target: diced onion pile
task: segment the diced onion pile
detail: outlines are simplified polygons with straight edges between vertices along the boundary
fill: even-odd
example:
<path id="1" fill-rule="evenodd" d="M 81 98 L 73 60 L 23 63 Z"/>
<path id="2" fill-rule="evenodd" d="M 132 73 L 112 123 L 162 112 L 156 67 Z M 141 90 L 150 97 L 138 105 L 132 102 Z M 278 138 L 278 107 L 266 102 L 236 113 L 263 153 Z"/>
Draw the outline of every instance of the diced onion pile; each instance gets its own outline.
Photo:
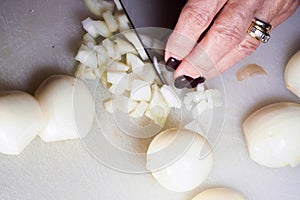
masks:
<path id="1" fill-rule="evenodd" d="M 195 119 L 197 119 L 205 110 L 212 109 L 216 107 L 219 107 L 223 105 L 222 97 L 222 93 L 216 89 L 205 89 L 203 85 L 198 85 L 195 91 L 188 92 L 185 96 L 183 102 L 184 105 L 187 110 L 192 111 L 193 117 Z"/>
<path id="2" fill-rule="evenodd" d="M 103 105 L 108 112 L 112 113 L 117 109 L 123 112 L 128 113 L 130 117 L 137 118 L 146 116 L 162 127 L 163 127 L 172 108 L 181 109 L 182 103 L 172 87 L 165 85 L 161 85 L 158 80 L 152 65 L 148 60 L 148 58 L 139 39 L 134 31 L 130 29 L 129 22 L 125 14 L 119 11 L 114 10 L 110 6 L 102 7 L 100 1 L 93 1 L 97 4 L 99 12 L 89 9 L 103 20 L 94 20 L 89 17 L 82 21 L 83 28 L 87 32 L 83 38 L 83 43 L 79 49 L 75 59 L 80 62 L 77 68 L 75 75 L 81 79 L 89 79 L 93 80 L 100 79 L 102 85 L 110 91 L 113 95 L 112 99 L 106 100 Z M 185 99 L 185 107 L 189 110 L 193 109 L 193 115 L 196 118 L 205 110 L 220 104 L 220 102 L 213 102 L 212 97 L 220 96 L 218 90 L 206 90 L 202 89 L 188 93 Z M 196 102 L 194 98 L 200 98 Z"/>

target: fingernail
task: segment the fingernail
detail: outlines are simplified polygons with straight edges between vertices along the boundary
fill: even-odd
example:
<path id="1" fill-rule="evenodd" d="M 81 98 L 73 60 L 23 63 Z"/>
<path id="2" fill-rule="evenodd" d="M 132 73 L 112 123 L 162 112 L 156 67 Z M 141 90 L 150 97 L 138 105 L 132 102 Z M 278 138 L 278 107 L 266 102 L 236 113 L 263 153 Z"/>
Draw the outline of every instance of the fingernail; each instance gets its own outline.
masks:
<path id="1" fill-rule="evenodd" d="M 166 64 L 166 68 L 167 70 L 172 72 L 176 70 L 180 64 L 182 62 L 172 57 L 170 57 L 167 62 Z"/>
<path id="2" fill-rule="evenodd" d="M 199 77 L 195 79 L 194 79 L 190 82 L 189 83 L 186 87 L 189 88 L 193 88 L 197 87 L 197 85 L 202 83 L 206 80 L 205 77 L 201 76 Z"/>
<path id="3" fill-rule="evenodd" d="M 174 82 L 175 87 L 179 89 L 182 89 L 188 86 L 188 84 L 189 86 L 191 81 L 192 83 L 193 78 L 192 78 L 188 76 L 181 76 L 177 78 L 176 78 Z"/>

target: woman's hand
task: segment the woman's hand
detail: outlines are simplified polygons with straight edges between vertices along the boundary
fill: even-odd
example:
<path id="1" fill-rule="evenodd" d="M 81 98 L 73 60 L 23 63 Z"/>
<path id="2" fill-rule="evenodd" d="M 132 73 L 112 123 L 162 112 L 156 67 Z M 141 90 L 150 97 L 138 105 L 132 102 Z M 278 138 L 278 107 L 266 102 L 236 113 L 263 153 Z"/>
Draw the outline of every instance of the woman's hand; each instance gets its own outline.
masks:
<path id="1" fill-rule="evenodd" d="M 246 1 L 236 0 L 189 0 L 182 11 L 174 31 L 170 37 L 167 44 L 165 58 L 169 67 L 178 69 L 175 72 L 175 78 L 185 75 L 195 78 L 201 76 L 208 78 L 215 76 L 218 72 L 222 72 L 243 58 L 249 55 L 259 46 L 259 42 L 248 34 L 247 30 L 254 17 L 272 25 L 272 29 L 278 25 L 294 13 L 300 2 L 299 0 L 250 0 Z M 197 45 L 196 43 L 200 36 L 209 26 L 214 18 L 214 22 L 203 39 Z"/>

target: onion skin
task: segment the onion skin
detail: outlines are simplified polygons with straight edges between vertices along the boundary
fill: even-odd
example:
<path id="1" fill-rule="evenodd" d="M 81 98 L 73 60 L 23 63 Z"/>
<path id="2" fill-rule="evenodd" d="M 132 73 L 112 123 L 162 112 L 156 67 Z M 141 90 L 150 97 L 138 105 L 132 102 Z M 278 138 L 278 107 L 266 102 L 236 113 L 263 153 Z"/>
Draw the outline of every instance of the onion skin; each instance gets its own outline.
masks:
<path id="1" fill-rule="evenodd" d="M 292 92 L 299 97 L 300 97 L 300 50 L 297 52 L 291 57 L 286 66 L 285 73 L 285 83 L 287 88 Z"/>
<path id="2" fill-rule="evenodd" d="M 242 68 L 238 71 L 236 76 L 237 76 L 238 81 L 242 81 L 256 75 L 265 75 L 267 74 L 265 70 L 260 66 L 256 64 L 250 64 Z"/>
<path id="3" fill-rule="evenodd" d="M 276 168 L 285 167 L 289 165 L 293 167 L 297 166 L 300 162 L 300 147 L 299 149 L 300 141 L 300 104 L 289 102 L 282 102 L 269 105 L 262 108 L 250 115 L 243 123 L 243 130 L 247 145 L 250 157 L 256 162 L 261 165 L 272 168 Z"/>

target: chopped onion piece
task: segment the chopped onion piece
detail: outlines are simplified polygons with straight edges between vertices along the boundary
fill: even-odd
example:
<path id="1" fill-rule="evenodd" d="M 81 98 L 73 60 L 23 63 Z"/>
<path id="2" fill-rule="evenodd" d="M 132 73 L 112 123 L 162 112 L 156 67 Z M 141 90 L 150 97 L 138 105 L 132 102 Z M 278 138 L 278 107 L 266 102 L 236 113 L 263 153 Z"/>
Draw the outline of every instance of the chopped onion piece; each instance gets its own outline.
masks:
<path id="1" fill-rule="evenodd" d="M 76 60 L 89 67 L 93 68 L 97 68 L 98 59 L 97 56 L 96 52 L 92 50 L 86 46 L 82 44 L 75 58 Z"/>
<path id="2" fill-rule="evenodd" d="M 106 39 L 102 41 L 102 45 L 104 46 L 106 50 L 108 55 L 114 60 L 120 60 L 121 58 L 121 54 L 120 54 L 116 44 L 114 42 L 107 38 L 108 39 Z"/>
<path id="3" fill-rule="evenodd" d="M 193 96 L 187 95 L 186 95 L 183 100 L 183 104 L 184 104 L 186 109 L 190 111 L 192 110 L 193 104 Z"/>
<path id="4" fill-rule="evenodd" d="M 117 13 L 115 16 L 116 20 L 117 19 L 119 26 L 119 31 L 121 32 L 130 30 L 129 22 L 126 15 L 123 13 Z"/>
<path id="5" fill-rule="evenodd" d="M 143 116 L 149 105 L 147 102 L 143 101 L 141 101 L 137 106 L 130 114 L 131 117 L 135 118 L 139 118 Z"/>
<path id="6" fill-rule="evenodd" d="M 131 31 L 129 31 L 123 32 L 123 34 L 126 38 L 129 41 L 134 45 L 139 54 L 143 61 L 148 60 L 148 56 L 144 49 L 144 48 L 137 35 L 132 29 Z"/>
<path id="7" fill-rule="evenodd" d="M 127 53 L 131 53 L 136 55 L 138 54 L 134 46 L 128 42 L 124 40 L 119 37 L 116 37 L 115 40 L 114 40 L 118 47 L 120 54 L 123 55 Z"/>
<path id="8" fill-rule="evenodd" d="M 78 79 L 79 78 L 83 80 L 87 79 L 94 80 L 97 78 L 96 74 L 94 73 L 94 69 L 92 68 L 87 67 L 81 63 L 77 66 L 75 73 L 75 75 Z"/>
<path id="9" fill-rule="evenodd" d="M 132 87 L 130 95 L 131 99 L 138 101 L 150 101 L 151 97 L 151 92 L 150 83 L 146 82 L 147 81 L 138 80 L 134 79 L 136 80 L 133 80 Z"/>
<path id="10" fill-rule="evenodd" d="M 196 88 L 196 91 L 199 92 L 203 92 L 205 89 L 203 82 L 202 84 L 198 84 Z"/>
<path id="11" fill-rule="evenodd" d="M 97 78 L 97 79 L 101 78 L 101 77 L 105 70 L 102 68 L 95 68 L 97 69 L 93 69 L 93 71 L 95 75 Z"/>
<path id="12" fill-rule="evenodd" d="M 101 67 L 105 67 L 108 63 L 109 65 L 109 58 L 110 58 L 107 53 L 106 49 L 101 45 L 98 45 L 94 47 L 94 49 L 97 53 L 98 66 Z"/>
<path id="13" fill-rule="evenodd" d="M 161 127 L 164 127 L 165 124 L 170 111 L 170 109 L 168 106 L 168 104 L 162 95 L 159 88 L 157 84 L 153 84 L 151 88 L 152 96 L 152 98 L 150 102 L 149 109 L 146 113 L 146 116 L 153 120 L 155 123 Z"/>
<path id="14" fill-rule="evenodd" d="M 123 78 L 126 74 L 125 72 L 116 72 L 108 71 L 107 74 L 107 82 L 110 83 L 115 84 L 117 85 Z"/>
<path id="15" fill-rule="evenodd" d="M 107 63 L 108 61 L 109 63 L 109 58 L 105 56 L 102 54 L 97 53 L 97 57 L 98 67 L 100 67 L 104 69 L 106 69 L 103 67 L 106 67 Z"/>
<path id="16" fill-rule="evenodd" d="M 152 91 L 152 98 L 150 103 L 150 107 L 153 107 L 158 105 L 159 106 L 160 106 L 166 110 L 169 110 L 168 104 L 165 99 L 161 93 L 159 86 L 157 84 L 153 84 L 151 87 Z"/>
<path id="17" fill-rule="evenodd" d="M 194 96 L 193 94 L 193 101 L 194 103 L 198 103 L 202 101 L 207 99 L 206 91 L 203 91 L 199 92 L 193 92 Z"/>
<path id="18" fill-rule="evenodd" d="M 192 111 L 193 117 L 195 119 L 197 119 L 204 111 L 208 109 L 208 104 L 207 102 L 203 100 L 204 101 L 202 101 L 196 105 Z"/>
<path id="19" fill-rule="evenodd" d="M 124 72 L 128 71 L 129 67 L 123 63 L 122 62 L 114 61 L 113 63 L 108 66 L 107 71 L 119 71 Z"/>
<path id="20" fill-rule="evenodd" d="M 95 15 L 99 17 L 102 17 L 104 11 L 110 10 L 112 12 L 114 9 L 115 5 L 113 1 L 94 0 L 84 0 L 85 3 L 90 12 L 91 12 Z"/>
<path id="21" fill-rule="evenodd" d="M 103 57 L 104 55 L 106 59 L 110 57 L 109 56 L 106 49 L 103 45 L 94 45 L 94 49 L 93 47 L 94 51 L 95 51 L 99 54 L 103 55 Z"/>
<path id="22" fill-rule="evenodd" d="M 163 96 L 168 104 L 169 107 L 172 108 L 177 108 L 177 109 L 181 108 L 181 101 L 174 91 L 173 91 L 171 87 L 166 85 L 163 85 L 160 89 L 160 91 Z"/>
<path id="23" fill-rule="evenodd" d="M 114 32 L 118 31 L 119 27 L 117 22 L 112 14 L 112 11 L 109 10 L 105 12 L 104 11 L 103 16 L 104 20 L 110 32 Z"/>
<path id="24" fill-rule="evenodd" d="M 94 21 L 90 18 L 89 17 L 87 18 L 81 22 L 83 26 L 83 27 L 93 38 L 97 38 L 99 35 L 99 34 L 95 25 Z"/>
<path id="25" fill-rule="evenodd" d="M 166 110 L 163 108 L 159 106 L 155 106 L 153 107 L 149 110 L 149 114 L 147 114 L 149 118 L 153 120 L 155 124 L 159 125 L 160 127 L 164 127 L 165 124 L 167 120 L 168 116 L 170 112 L 170 109 Z"/>
<path id="26" fill-rule="evenodd" d="M 131 86 L 131 80 L 129 75 L 127 74 L 126 73 L 118 83 L 113 83 L 111 87 L 109 89 L 110 92 L 116 95 L 120 95 L 124 94 L 127 89 L 127 92 L 130 88 Z"/>
<path id="27" fill-rule="evenodd" d="M 119 96 L 114 96 L 114 100 L 113 98 L 112 102 L 114 109 L 117 109 L 123 112 L 124 113 L 129 113 L 135 109 L 137 108 L 135 107 L 137 107 L 139 103 L 135 101 L 132 100 L 126 96 L 122 95 L 117 95 Z"/>
<path id="28" fill-rule="evenodd" d="M 86 46 L 88 43 L 91 43 L 95 45 L 96 45 L 96 42 L 94 38 L 88 33 L 86 33 L 83 37 L 83 42 Z"/>
<path id="29" fill-rule="evenodd" d="M 92 22 L 94 23 L 95 29 L 96 29 L 98 34 L 106 38 L 111 37 L 111 35 L 112 35 L 104 21 L 101 21 L 100 20 Z"/>
<path id="30" fill-rule="evenodd" d="M 122 59 L 121 54 L 119 48 L 115 43 L 114 45 L 114 51 L 115 53 L 113 59 L 116 60 L 121 60 Z"/>
<path id="31" fill-rule="evenodd" d="M 136 109 L 139 104 L 137 101 L 131 100 L 129 97 L 128 104 L 127 110 L 128 108 L 127 112 L 129 113 Z"/>
<path id="32" fill-rule="evenodd" d="M 127 53 L 126 56 L 126 64 L 129 66 L 131 66 L 133 73 L 138 73 L 136 72 L 142 71 L 143 68 L 142 68 L 145 64 L 139 57 L 133 54 L 129 53 Z"/>
<path id="33" fill-rule="evenodd" d="M 125 90 L 129 91 L 131 90 L 134 78 L 133 78 L 132 74 L 126 74 L 121 81 L 120 84 L 122 84 L 125 89 Z"/>
<path id="34" fill-rule="evenodd" d="M 114 57 L 115 52 L 114 51 L 114 44 L 111 40 L 107 38 L 108 39 L 103 40 L 102 43 L 103 47 L 105 48 L 107 53 L 110 57 Z"/>
<path id="35" fill-rule="evenodd" d="M 139 78 L 140 79 L 147 82 L 152 83 L 155 81 L 156 75 L 155 70 L 154 72 L 153 67 L 151 63 L 146 63 L 142 66 L 138 68 L 136 67 L 134 67 L 132 68 L 133 74 Z M 133 66 L 135 66 L 134 64 Z"/>
<path id="36" fill-rule="evenodd" d="M 122 11 L 123 9 L 122 4 L 121 6 L 120 0 L 114 0 L 114 2 L 116 6 L 117 10 Z"/>
<path id="37" fill-rule="evenodd" d="M 89 49 L 94 50 L 94 49 L 96 45 L 91 42 L 87 42 L 86 45 Z"/>
<path id="38" fill-rule="evenodd" d="M 186 93 L 186 94 L 183 100 L 183 103 L 186 109 L 190 111 L 193 110 L 193 115 L 195 119 L 199 117 L 206 109 L 212 109 L 216 107 L 219 107 L 223 105 L 222 97 L 222 93 L 216 89 L 213 89 L 205 90 L 204 87 L 199 87 L 194 91 Z"/>
<path id="39" fill-rule="evenodd" d="M 125 88 L 118 84 L 112 84 L 109 89 L 110 93 L 114 94 L 115 95 L 123 95 L 124 91 L 125 93 Z"/>

